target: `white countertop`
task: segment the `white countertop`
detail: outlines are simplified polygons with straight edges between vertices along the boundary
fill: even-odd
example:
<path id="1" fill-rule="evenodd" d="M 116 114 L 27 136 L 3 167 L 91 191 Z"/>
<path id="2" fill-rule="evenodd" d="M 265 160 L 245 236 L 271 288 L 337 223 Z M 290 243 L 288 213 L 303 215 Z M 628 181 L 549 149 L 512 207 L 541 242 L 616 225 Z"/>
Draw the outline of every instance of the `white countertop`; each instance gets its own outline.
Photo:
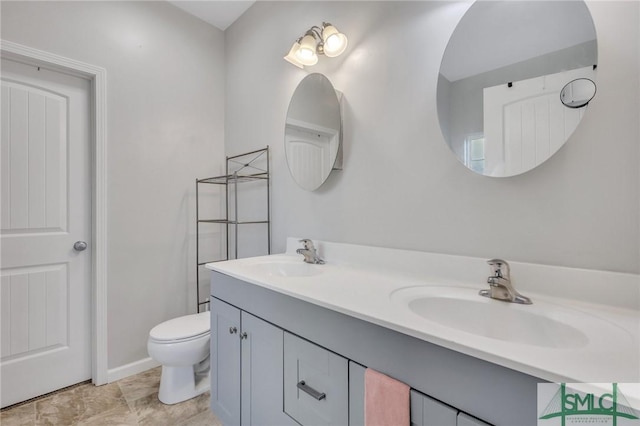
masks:
<path id="1" fill-rule="evenodd" d="M 406 304 L 390 295 L 401 289 L 418 286 L 432 286 L 468 289 L 470 294 L 488 286 L 485 282 L 489 271 L 484 259 L 324 242 L 315 242 L 319 253 L 326 261 L 325 265 L 308 265 L 321 270 L 314 276 L 284 276 L 272 273 L 263 265 L 302 262 L 302 256 L 295 254 L 295 248 L 299 247 L 297 239 L 289 238 L 287 253 L 207 264 L 207 268 L 259 286 L 363 320 L 490 362 L 553 382 L 578 383 L 640 383 L 640 276 L 636 275 L 518 263 L 511 263 L 511 273 L 516 289 L 533 300 L 533 305 L 517 307 L 539 313 L 544 306 L 551 306 L 560 313 L 587 315 L 604 324 L 612 332 L 587 334 L 589 342 L 578 347 L 550 347 L 503 340 L 476 335 L 424 319 L 407 308 Z M 479 297 L 490 303 L 505 303 Z"/>

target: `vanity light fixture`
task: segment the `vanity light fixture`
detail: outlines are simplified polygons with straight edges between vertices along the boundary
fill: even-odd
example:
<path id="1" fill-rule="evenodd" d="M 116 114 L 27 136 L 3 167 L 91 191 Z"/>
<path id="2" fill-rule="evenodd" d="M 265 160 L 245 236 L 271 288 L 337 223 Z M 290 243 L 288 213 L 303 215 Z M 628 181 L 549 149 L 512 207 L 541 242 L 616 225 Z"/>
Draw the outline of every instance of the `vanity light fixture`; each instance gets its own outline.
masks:
<path id="1" fill-rule="evenodd" d="M 305 66 L 310 66 L 315 65 L 318 61 L 318 55 L 324 55 L 328 57 L 334 57 L 338 56 L 345 51 L 348 41 L 346 36 L 338 31 L 336 27 L 329 23 L 323 22 L 322 27 L 314 26 L 306 31 L 305 35 L 297 39 L 284 59 L 290 63 L 302 69 Z"/>

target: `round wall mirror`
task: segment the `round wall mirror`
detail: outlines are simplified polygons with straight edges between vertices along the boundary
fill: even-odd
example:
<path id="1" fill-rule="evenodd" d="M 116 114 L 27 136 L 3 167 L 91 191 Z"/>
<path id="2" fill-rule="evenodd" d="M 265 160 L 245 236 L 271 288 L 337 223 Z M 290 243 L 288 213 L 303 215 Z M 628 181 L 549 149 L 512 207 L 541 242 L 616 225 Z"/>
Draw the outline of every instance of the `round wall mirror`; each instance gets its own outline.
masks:
<path id="1" fill-rule="evenodd" d="M 333 169 L 339 156 L 342 136 L 342 128 L 340 104 L 336 91 L 329 80 L 323 74 L 315 73 L 307 76 L 300 82 L 293 95 L 289 105 L 285 125 L 285 153 L 290 173 L 297 184 L 305 190 L 312 191 L 320 187 L 327 179 Z"/>
<path id="2" fill-rule="evenodd" d="M 581 108 L 587 105 L 595 95 L 596 91 L 596 86 L 594 82 L 587 78 L 579 78 L 568 83 L 563 88 L 560 93 L 560 101 L 566 106 L 570 108 Z"/>
<path id="3" fill-rule="evenodd" d="M 595 29 L 591 15 L 584 1 L 524 1 L 477 1 L 472 4 L 455 29 L 446 48 L 441 65 L 437 89 L 437 105 L 441 130 L 447 143 L 460 162 L 473 171 L 487 176 L 502 177 L 517 175 L 532 169 L 548 159 L 563 145 L 581 121 L 587 104 L 595 93 L 595 79 L 597 60 L 597 45 Z M 562 103 L 561 92 L 565 92 L 567 103 Z M 592 82 L 590 95 L 585 80 Z"/>

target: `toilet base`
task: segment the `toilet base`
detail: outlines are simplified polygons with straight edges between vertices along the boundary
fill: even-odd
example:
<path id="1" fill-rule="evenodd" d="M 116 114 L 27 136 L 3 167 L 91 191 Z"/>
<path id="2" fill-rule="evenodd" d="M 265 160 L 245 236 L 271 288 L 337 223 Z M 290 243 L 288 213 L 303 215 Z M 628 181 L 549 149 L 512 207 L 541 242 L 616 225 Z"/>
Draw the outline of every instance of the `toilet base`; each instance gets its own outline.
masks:
<path id="1" fill-rule="evenodd" d="M 210 369 L 199 373 L 194 374 L 194 366 L 164 366 L 163 364 L 162 369 L 158 398 L 162 403 L 170 405 L 185 401 L 210 390 Z"/>

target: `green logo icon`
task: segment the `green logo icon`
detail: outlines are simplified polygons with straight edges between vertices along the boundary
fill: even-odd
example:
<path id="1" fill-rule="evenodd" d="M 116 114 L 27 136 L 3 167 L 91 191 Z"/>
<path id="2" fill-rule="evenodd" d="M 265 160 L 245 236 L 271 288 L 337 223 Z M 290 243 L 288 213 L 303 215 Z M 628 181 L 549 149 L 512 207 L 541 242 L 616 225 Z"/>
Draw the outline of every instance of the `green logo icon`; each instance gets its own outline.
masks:
<path id="1" fill-rule="evenodd" d="M 619 391 L 617 382 L 611 385 L 611 391 L 605 391 L 599 394 L 595 393 L 588 393 L 577 391 L 562 383 L 557 391 L 541 414 L 538 420 L 545 420 L 555 418 L 560 418 L 561 426 L 565 426 L 569 417 L 570 424 L 593 424 L 596 419 L 604 420 L 608 419 L 607 423 L 617 426 L 620 418 L 632 420 L 639 420 L 638 413 L 631 406 L 624 395 Z M 640 421 L 632 423 L 640 424 Z"/>

